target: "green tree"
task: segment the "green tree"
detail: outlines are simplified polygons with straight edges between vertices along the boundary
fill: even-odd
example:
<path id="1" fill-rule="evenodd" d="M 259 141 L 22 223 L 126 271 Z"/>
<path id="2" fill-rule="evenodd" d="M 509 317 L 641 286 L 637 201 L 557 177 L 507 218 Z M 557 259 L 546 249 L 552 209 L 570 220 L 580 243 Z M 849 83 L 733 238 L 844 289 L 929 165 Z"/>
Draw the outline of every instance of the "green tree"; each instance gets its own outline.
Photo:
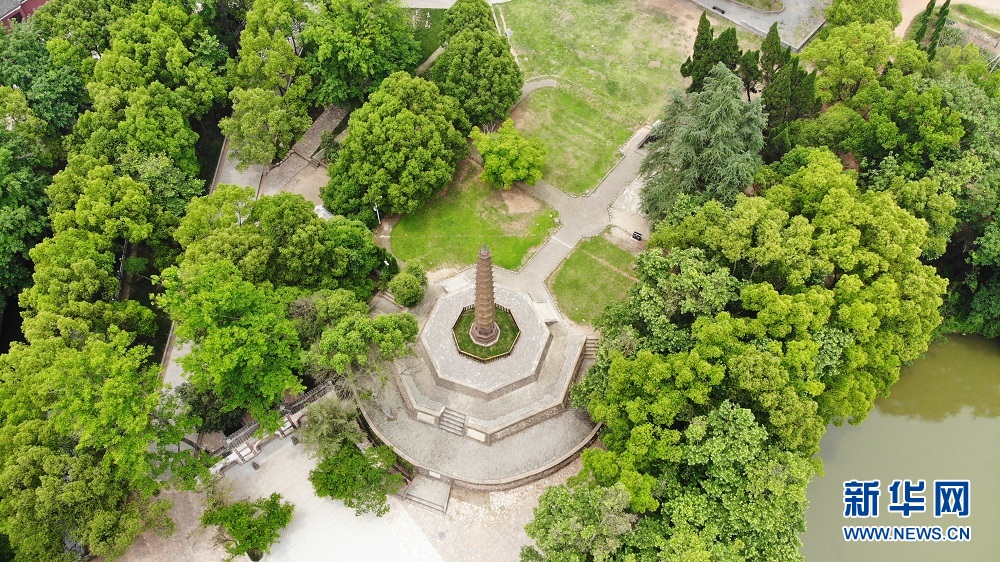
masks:
<path id="1" fill-rule="evenodd" d="M 372 446 L 362 451 L 354 443 L 347 441 L 334 454 L 323 459 L 314 470 L 310 472 L 309 478 L 318 497 L 327 497 L 343 501 L 345 506 L 355 509 L 356 515 L 371 513 L 381 516 L 387 513 L 390 507 L 386 500 L 388 494 L 392 494 L 402 486 L 404 480 L 400 474 L 390 472 L 396 461 L 396 454 L 388 446 Z"/>
<path id="2" fill-rule="evenodd" d="M 281 425 L 281 417 L 276 408 L 287 392 L 300 392 L 304 389 L 294 372 L 299 366 L 299 343 L 293 324 L 285 317 L 284 308 L 274 293 L 243 280 L 238 269 L 226 260 L 210 263 L 186 265 L 165 270 L 161 280 L 166 292 L 158 298 L 158 303 L 177 322 L 176 333 L 180 341 L 193 341 L 192 351 L 180 361 L 191 383 L 200 392 L 212 391 L 224 404 L 222 412 L 244 409 L 249 411 L 265 431 L 272 431 Z"/>
<path id="3" fill-rule="evenodd" d="M 771 26 L 761 45 L 760 56 L 760 61 L 762 77 L 762 81 L 765 87 L 772 81 L 781 67 L 791 59 L 791 48 L 783 46 L 779 34 L 776 22 L 771 25 Z"/>
<path id="4" fill-rule="evenodd" d="M 464 30 L 477 30 L 496 33 L 497 29 L 494 21 L 491 6 L 484 0 L 458 0 L 445 12 L 442 35 L 447 40 Z"/>
<path id="5" fill-rule="evenodd" d="M 151 190 L 150 204 L 157 214 L 169 213 L 172 217 L 180 217 L 184 215 L 187 205 L 194 197 L 202 195 L 205 190 L 205 180 L 189 177 L 164 154 L 143 154 L 133 152 L 124 155 L 118 163 L 118 169 L 139 182 L 148 186 Z"/>
<path id="6" fill-rule="evenodd" d="M 224 259 L 236 264 L 244 279 L 253 283 L 269 282 L 276 287 L 294 287 L 307 290 L 345 288 L 366 300 L 372 295 L 373 283 L 370 278 L 376 268 L 382 266 L 383 254 L 375 244 L 368 229 L 361 223 L 340 217 L 324 220 L 314 213 L 312 204 L 299 195 L 284 193 L 256 199 L 252 189 L 221 184 L 211 195 L 194 199 L 174 235 L 177 241 L 186 250 L 179 260 L 182 264 L 208 262 Z"/>
<path id="7" fill-rule="evenodd" d="M 47 43 L 46 47 L 58 63 L 72 66 L 80 78 L 85 80 L 90 78 L 97 60 L 92 56 L 93 51 L 103 55 L 110 47 L 112 24 L 129 13 L 128 5 L 116 0 L 54 0 L 48 2 L 33 15 L 31 24 Z"/>
<path id="8" fill-rule="evenodd" d="M 245 89 L 258 88 L 274 90 L 280 94 L 287 92 L 298 78 L 302 63 L 300 57 L 304 47 L 299 31 L 304 27 L 306 18 L 305 6 L 292 0 L 264 1 L 260 0 L 253 2 L 246 14 L 246 24 L 240 35 L 240 47 L 236 63 L 231 70 L 231 79 L 234 85 Z"/>
<path id="9" fill-rule="evenodd" d="M 711 65 L 708 69 L 709 76 L 716 64 L 720 62 L 726 66 L 732 72 L 736 72 L 742 56 L 742 52 L 739 46 L 735 27 L 730 27 L 723 31 L 713 42 L 711 49 Z"/>
<path id="10" fill-rule="evenodd" d="M 542 175 L 542 169 L 545 156 L 545 148 L 539 139 L 526 139 L 516 130 L 512 121 L 508 118 L 495 133 L 485 134 L 477 128 L 473 129 L 471 136 L 474 145 L 483 158 L 483 175 L 489 183 L 502 189 L 510 189 L 515 182 L 523 182 L 533 186 Z"/>
<path id="11" fill-rule="evenodd" d="M 370 317 L 367 313 L 367 306 L 344 306 L 345 295 L 340 291 L 324 294 L 325 298 L 334 302 L 317 303 L 317 313 L 323 315 L 325 326 L 316 340 L 304 343 L 307 350 L 303 353 L 302 361 L 311 375 L 320 380 L 334 379 L 343 380 L 351 387 L 355 385 L 357 372 L 378 368 L 383 362 L 393 360 L 405 354 L 418 331 L 416 318 L 409 313 L 387 314 Z"/>
<path id="12" fill-rule="evenodd" d="M 935 259 L 944 254 L 948 242 L 956 225 L 956 220 L 953 214 L 956 207 L 955 199 L 938 177 L 929 176 L 916 180 L 908 179 L 894 156 L 890 156 L 881 162 L 878 170 L 873 171 L 867 182 L 868 189 L 889 192 L 898 205 L 914 216 L 927 222 L 928 226 L 928 236 L 923 255 L 924 259 Z"/>
<path id="13" fill-rule="evenodd" d="M 612 559 L 622 546 L 622 536 L 631 531 L 638 517 L 628 512 L 629 500 L 628 490 L 620 483 L 607 487 L 598 486 L 593 480 L 583 480 L 572 478 L 569 484 L 550 487 L 541 496 L 537 507 L 533 508 L 534 518 L 524 529 L 537 545 L 522 547 L 521 559 L 525 561 L 565 562 L 588 560 L 599 562 Z"/>
<path id="14" fill-rule="evenodd" d="M 686 443 L 684 457 L 685 473 L 679 478 L 680 490 L 664 504 L 660 514 L 677 528 L 694 530 L 699 534 L 716 534 L 716 541 L 739 548 L 741 558 L 757 560 L 799 560 L 799 535 L 805 531 L 806 487 L 815 470 L 806 458 L 784 451 L 769 444 L 767 431 L 755 422 L 752 412 L 726 401 L 706 416 L 694 419 L 683 433 Z"/>
<path id="15" fill-rule="evenodd" d="M 950 12 L 950 0 L 945 0 L 938 12 L 934 27 L 927 50 L 928 60 L 934 60 L 936 56 L 936 52 L 939 45 L 941 36 L 944 29 L 948 23 L 948 16 Z"/>
<path id="16" fill-rule="evenodd" d="M 0 303 L 29 284 L 31 273 L 28 254 L 32 247 L 42 239 L 48 229 L 49 221 L 45 211 L 49 202 L 43 190 L 50 177 L 40 169 L 49 162 L 49 156 L 43 144 L 43 132 L 46 124 L 34 115 L 21 92 L 8 87 L 0 87 L 0 109 L 7 117 L 9 126 L 0 128 Z M 0 304 L 0 316 L 2 316 L 4 304 Z"/>
<path id="17" fill-rule="evenodd" d="M 33 112 L 49 126 L 49 135 L 68 128 L 76 118 L 80 106 L 86 98 L 83 82 L 71 67 L 54 63 L 36 26 L 13 22 L 0 37 L 0 85 L 7 86 L 17 86 L 27 99 Z"/>
<path id="18" fill-rule="evenodd" d="M 922 45 L 925 38 L 929 23 L 935 7 L 936 0 L 929 0 L 929 1 L 924 12 L 917 16 L 917 20 L 919 23 L 917 30 L 914 32 L 913 39 L 918 45 Z"/>
<path id="19" fill-rule="evenodd" d="M 747 94 L 747 102 L 751 101 L 750 95 L 757 92 L 757 86 L 762 77 L 759 60 L 760 60 L 760 51 L 748 51 L 741 56 L 737 73 L 742 81 Z"/>
<path id="20" fill-rule="evenodd" d="M 924 84 L 916 74 L 888 79 L 885 86 L 878 83 L 870 83 L 852 99 L 849 105 L 867 116 L 867 126 L 856 131 L 851 143 L 855 152 L 867 158 L 873 166 L 891 154 L 896 154 L 905 172 L 914 175 L 927 168 L 935 161 L 958 149 L 965 132 L 962 116 L 947 106 L 943 98 L 943 91 L 937 86 Z"/>
<path id="21" fill-rule="evenodd" d="M 422 301 L 428 283 L 426 275 L 423 269 L 415 261 L 407 264 L 404 269 L 390 280 L 388 287 L 397 303 L 407 307 L 414 306 Z"/>
<path id="22" fill-rule="evenodd" d="M 731 206 L 739 194 L 749 186 L 754 173 L 761 162 L 759 153 L 763 146 L 763 131 L 766 121 L 759 99 L 749 103 L 742 101 L 742 81 L 720 63 L 712 71 L 702 92 L 691 94 L 686 98 L 675 92 L 659 124 L 652 133 L 654 140 L 641 167 L 645 183 L 641 194 L 643 209 L 652 220 L 657 221 L 663 218 L 681 194 L 690 195 L 700 200 L 717 199 Z"/>
<path id="23" fill-rule="evenodd" d="M 192 50 L 203 36 L 204 28 L 203 19 L 178 0 L 154 0 L 146 6 L 139 6 L 111 25 L 110 48 L 102 53 L 94 68 L 93 79 L 87 86 L 96 104 L 98 100 L 116 97 L 119 93 L 149 88 L 157 82 L 166 89 L 177 93 L 170 105 L 186 116 L 202 116 L 217 102 L 225 96 L 226 84 L 215 59 L 196 56 Z"/>
<path id="24" fill-rule="evenodd" d="M 304 26 L 305 14 L 303 6 L 291 0 L 284 0 L 279 2 L 259 1 L 247 12 L 247 23 L 240 36 L 239 60 L 231 70 L 232 81 L 238 86 L 229 93 L 233 103 L 233 116 L 220 121 L 220 128 L 231 142 L 232 156 L 239 160 L 238 169 L 244 170 L 250 164 L 269 164 L 286 156 L 292 145 L 313 122 L 308 115 L 305 97 L 311 84 L 310 77 L 301 73 L 303 62 L 301 57 L 303 45 L 298 32 Z"/>
<path id="25" fill-rule="evenodd" d="M 33 277 L 34 284 L 20 295 L 21 306 L 26 309 L 26 321 L 37 311 L 66 309 L 81 302 L 93 302 L 112 299 L 118 287 L 118 282 L 111 273 L 114 257 L 110 251 L 108 240 L 94 233 L 75 229 L 68 229 L 40 243 L 31 250 L 30 254 L 33 262 L 37 264 Z"/>
<path id="26" fill-rule="evenodd" d="M 442 94 L 454 97 L 459 103 L 471 123 L 483 126 L 504 118 L 520 97 L 524 79 L 511 53 L 508 41 L 493 30 L 466 29 L 451 37 L 444 52 L 437 59 L 431 68 L 428 76 L 438 87 Z"/>
<path id="27" fill-rule="evenodd" d="M 161 484 L 156 478 L 169 468 L 173 481 L 180 483 L 182 471 L 193 477 L 207 476 L 207 466 L 194 462 L 189 453 L 176 453 L 180 440 L 191 428 L 186 417 L 168 412 L 158 397 L 158 366 L 149 361 L 150 348 L 133 345 L 134 336 L 111 328 L 104 337 L 83 330 L 68 338 L 35 338 L 29 334 L 30 345 L 16 343 L 0 360 L 0 422 L 4 429 L 0 434 L 0 522 L 21 556 L 27 560 L 75 560 L 79 551 L 107 557 L 120 556 L 137 535 L 148 529 L 170 533 L 169 501 L 152 497 Z"/>
<path id="28" fill-rule="evenodd" d="M 898 0 L 833 0 L 825 13 L 827 23 L 831 26 L 842 26 L 857 22 L 864 24 L 880 21 L 888 22 L 895 29 L 902 21 L 902 15 L 899 8 Z"/>
<path id="29" fill-rule="evenodd" d="M 408 70 L 417 63 L 419 49 L 403 9 L 396 0 L 324 0 L 317 15 L 309 17 L 309 24 L 302 33 L 306 46 L 306 56 L 316 85 L 310 95 L 310 100 L 318 106 L 332 103 L 341 104 L 351 101 L 361 101 L 389 75 L 400 70 Z"/>
<path id="30" fill-rule="evenodd" d="M 243 171 L 253 164 L 268 165 L 285 157 L 294 143 L 312 123 L 303 99 L 304 91 L 297 89 L 282 95 L 273 90 L 258 88 L 245 89 L 237 88 L 230 93 L 233 103 L 233 116 L 220 121 L 219 128 L 230 141 L 230 158 L 238 161 L 237 169 Z"/>
<path id="31" fill-rule="evenodd" d="M 150 206 L 151 192 L 146 184 L 138 182 L 127 176 L 118 176 L 110 165 L 92 168 L 82 180 L 82 190 L 77 198 L 73 209 L 52 213 L 53 229 L 57 232 L 72 228 L 95 232 L 110 241 L 124 240 L 133 243 L 144 241 L 153 233 L 153 211 Z"/>
<path id="32" fill-rule="evenodd" d="M 389 76 L 365 104 L 350 116 L 349 133 L 330 168 L 330 182 L 321 192 L 326 207 L 335 213 L 357 218 L 369 224 L 375 224 L 375 205 L 384 214 L 405 214 L 413 212 L 434 193 L 445 187 L 452 177 L 458 161 L 469 153 L 463 134 L 470 129 L 467 119 L 455 98 L 440 95 L 438 88 L 431 82 L 401 72 Z"/>
<path id="33" fill-rule="evenodd" d="M 357 420 L 359 414 L 357 406 L 353 401 L 341 399 L 335 394 L 329 394 L 308 407 L 305 423 L 299 432 L 300 439 L 307 450 L 315 457 L 325 458 L 336 454 L 343 445 L 352 445 L 360 442 L 366 437 L 358 425 Z"/>
<path id="34" fill-rule="evenodd" d="M 714 38 L 714 30 L 707 16 L 707 12 L 703 11 L 698 26 L 692 55 L 681 65 L 680 70 L 682 76 L 692 78 L 692 82 L 689 86 L 687 91 L 692 92 L 701 90 L 704 84 L 704 80 L 714 64 L 710 57 Z"/>
<path id="35" fill-rule="evenodd" d="M 226 551 L 230 554 L 229 561 L 245 554 L 252 560 L 260 560 L 265 553 L 269 553 L 272 544 L 280 538 L 280 531 L 290 523 L 295 506 L 288 502 L 283 502 L 280 494 L 274 493 L 267 498 L 261 498 L 254 501 L 244 500 L 226 504 L 218 503 L 211 505 L 202 515 L 201 520 L 202 526 L 218 525 L 224 536 Z"/>
<path id="36" fill-rule="evenodd" d="M 815 86 L 816 72 L 808 72 L 799 66 L 798 57 L 793 57 L 790 62 L 783 65 L 774 78 L 764 89 L 761 96 L 763 108 L 768 117 L 765 138 L 764 159 L 770 162 L 778 159 L 791 149 L 790 125 L 796 120 L 814 116 L 820 110 L 820 102 L 816 95 Z"/>
<path id="37" fill-rule="evenodd" d="M 707 13 L 703 12 L 698 28 L 693 53 L 681 66 L 681 74 L 685 77 L 691 77 L 692 81 L 686 91 L 691 92 L 700 92 L 705 86 L 706 80 L 711 74 L 718 63 L 722 63 L 731 71 L 735 72 L 740 64 L 742 52 L 739 47 L 736 33 L 734 28 L 727 29 L 715 38 L 713 29 L 707 17 Z"/>
<path id="38" fill-rule="evenodd" d="M 893 37 L 891 25 L 884 20 L 873 23 L 854 22 L 831 29 L 827 37 L 811 42 L 801 53 L 802 60 L 815 66 L 819 74 L 816 83 L 817 94 L 825 102 L 850 99 L 861 88 L 876 81 L 896 54 L 898 41 Z"/>
<path id="39" fill-rule="evenodd" d="M 223 411 L 225 405 L 214 392 L 210 391 L 199 392 L 191 383 L 186 382 L 179 385 L 174 391 L 180 400 L 186 407 L 191 415 L 197 418 L 199 431 L 204 432 L 219 431 L 225 433 L 232 433 L 242 426 L 243 413 L 238 411 Z"/>

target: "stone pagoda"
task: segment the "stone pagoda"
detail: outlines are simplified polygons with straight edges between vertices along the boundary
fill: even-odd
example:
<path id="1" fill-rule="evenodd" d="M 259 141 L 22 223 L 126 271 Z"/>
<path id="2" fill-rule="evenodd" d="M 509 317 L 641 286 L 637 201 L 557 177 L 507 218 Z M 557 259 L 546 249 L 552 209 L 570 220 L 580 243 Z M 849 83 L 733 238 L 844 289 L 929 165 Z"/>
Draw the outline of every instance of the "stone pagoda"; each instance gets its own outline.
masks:
<path id="1" fill-rule="evenodd" d="M 515 273 L 493 266 L 490 250 L 483 245 L 474 266 L 430 284 L 423 302 L 409 309 L 418 319 L 420 330 L 412 352 L 390 364 L 391 383 L 381 387 L 370 400 L 361 401 L 361 411 L 374 433 L 419 473 L 403 496 L 445 512 L 452 484 L 479 490 L 507 489 L 541 478 L 568 462 L 596 436 L 597 428 L 586 412 L 572 407 L 567 399 L 570 386 L 596 359 L 596 344 L 562 318 L 543 282 L 519 280 Z M 496 347 L 497 342 L 511 340 L 511 348 L 484 359 L 460 349 L 459 335 L 472 346 Z M 400 310 L 392 301 L 375 299 L 376 311 L 390 313 Z M 432 502 L 426 492 L 431 489 L 441 489 Z M 500 332 L 516 328 L 517 335 Z"/>
<path id="2" fill-rule="evenodd" d="M 479 252 L 475 280 L 475 321 L 470 331 L 470 335 L 473 341 L 479 345 L 485 347 L 495 344 L 499 338 L 499 328 L 495 320 L 495 301 L 491 254 L 485 244 Z"/>

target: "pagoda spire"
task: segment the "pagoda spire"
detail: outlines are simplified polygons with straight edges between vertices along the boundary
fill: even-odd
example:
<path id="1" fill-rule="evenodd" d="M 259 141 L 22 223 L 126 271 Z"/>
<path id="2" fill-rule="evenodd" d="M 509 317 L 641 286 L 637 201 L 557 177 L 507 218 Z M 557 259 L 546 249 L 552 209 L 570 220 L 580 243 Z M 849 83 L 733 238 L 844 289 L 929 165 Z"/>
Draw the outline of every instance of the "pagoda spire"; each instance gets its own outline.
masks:
<path id="1" fill-rule="evenodd" d="M 495 319 L 495 302 L 492 265 L 492 257 L 485 243 L 478 255 L 476 278 L 475 321 L 470 331 L 470 335 L 474 342 L 482 346 L 488 346 L 494 344 L 499 338 L 499 329 Z"/>

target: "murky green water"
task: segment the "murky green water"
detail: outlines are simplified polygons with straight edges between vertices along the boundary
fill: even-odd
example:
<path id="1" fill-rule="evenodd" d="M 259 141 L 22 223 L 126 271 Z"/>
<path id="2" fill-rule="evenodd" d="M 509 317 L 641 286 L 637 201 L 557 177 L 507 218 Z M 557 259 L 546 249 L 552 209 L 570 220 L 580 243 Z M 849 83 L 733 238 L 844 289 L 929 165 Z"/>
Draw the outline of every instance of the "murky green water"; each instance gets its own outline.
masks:
<path id="1" fill-rule="evenodd" d="M 974 337 L 953 337 L 933 345 L 924 358 L 904 369 L 889 398 L 879 400 L 867 419 L 858 426 L 830 427 L 820 446 L 826 476 L 815 478 L 808 490 L 807 530 L 801 551 L 807 562 L 846 561 L 1000 561 L 1000 342 Z M 846 525 L 910 525 L 971 526 L 971 542 L 928 542 L 846 542 L 841 528 Z M 878 518 L 850 519 L 844 517 L 843 482 L 851 480 L 881 480 Z M 933 516 L 933 480 L 970 479 L 970 517 L 960 519 L 954 515 Z M 886 511 L 890 500 L 888 485 L 895 479 L 927 480 L 926 512 L 908 517 Z"/>

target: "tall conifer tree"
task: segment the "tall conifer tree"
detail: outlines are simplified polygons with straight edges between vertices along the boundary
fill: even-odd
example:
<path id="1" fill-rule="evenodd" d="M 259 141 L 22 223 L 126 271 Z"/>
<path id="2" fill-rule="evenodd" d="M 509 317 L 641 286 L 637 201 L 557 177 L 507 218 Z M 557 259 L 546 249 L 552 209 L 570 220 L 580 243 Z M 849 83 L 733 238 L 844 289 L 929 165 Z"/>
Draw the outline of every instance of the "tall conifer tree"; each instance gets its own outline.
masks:
<path id="1" fill-rule="evenodd" d="M 921 44 L 925 37 L 936 2 L 936 0 L 930 0 L 924 12 L 919 16 L 920 20 L 920 24 L 913 37 L 914 41 L 919 45 Z"/>
<path id="2" fill-rule="evenodd" d="M 782 45 L 776 23 L 771 26 L 761 46 L 761 53 L 760 62 L 762 77 L 762 82 L 765 87 L 773 80 L 775 75 L 782 66 L 789 61 L 791 54 L 791 50 Z"/>
<path id="3" fill-rule="evenodd" d="M 713 45 L 714 33 L 711 23 L 708 19 L 707 13 L 703 11 L 697 30 L 693 53 L 681 66 L 680 70 L 683 77 L 692 77 L 692 82 L 687 91 L 700 91 L 703 86 L 704 79 L 712 66 L 708 63 Z"/>

